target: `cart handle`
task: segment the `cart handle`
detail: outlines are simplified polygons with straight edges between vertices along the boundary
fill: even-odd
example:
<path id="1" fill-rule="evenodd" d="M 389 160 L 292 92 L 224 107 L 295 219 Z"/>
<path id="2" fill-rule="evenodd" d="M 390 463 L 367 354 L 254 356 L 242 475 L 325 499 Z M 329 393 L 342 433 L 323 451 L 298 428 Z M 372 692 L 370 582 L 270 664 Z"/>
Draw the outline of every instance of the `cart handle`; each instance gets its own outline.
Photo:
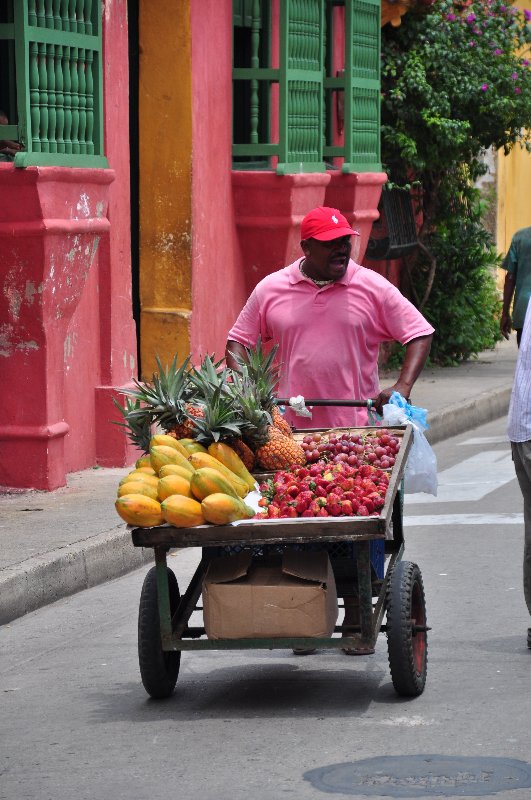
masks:
<path id="1" fill-rule="evenodd" d="M 363 401 L 361 400 L 343 400 L 321 399 L 314 399 L 304 398 L 304 402 L 306 406 L 328 406 L 359 407 L 370 408 L 374 406 L 373 400 L 369 399 Z M 274 402 L 278 405 L 283 405 L 290 406 L 290 398 L 276 398 Z"/>

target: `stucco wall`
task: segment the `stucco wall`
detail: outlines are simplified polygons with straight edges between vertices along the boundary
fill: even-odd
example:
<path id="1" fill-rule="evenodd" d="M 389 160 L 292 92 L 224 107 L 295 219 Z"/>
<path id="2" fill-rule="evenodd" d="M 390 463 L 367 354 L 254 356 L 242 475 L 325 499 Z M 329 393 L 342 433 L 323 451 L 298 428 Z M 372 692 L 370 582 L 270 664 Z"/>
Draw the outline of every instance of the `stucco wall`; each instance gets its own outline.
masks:
<path id="1" fill-rule="evenodd" d="M 192 41 L 193 162 L 192 185 L 193 240 L 192 259 L 192 275 L 193 311 L 191 327 L 192 353 L 195 361 L 202 354 L 215 352 L 219 357 L 223 356 L 227 333 L 246 298 L 241 261 L 236 235 L 231 183 L 232 97 L 232 3 L 228 0 L 203 0 L 191 5 Z"/>

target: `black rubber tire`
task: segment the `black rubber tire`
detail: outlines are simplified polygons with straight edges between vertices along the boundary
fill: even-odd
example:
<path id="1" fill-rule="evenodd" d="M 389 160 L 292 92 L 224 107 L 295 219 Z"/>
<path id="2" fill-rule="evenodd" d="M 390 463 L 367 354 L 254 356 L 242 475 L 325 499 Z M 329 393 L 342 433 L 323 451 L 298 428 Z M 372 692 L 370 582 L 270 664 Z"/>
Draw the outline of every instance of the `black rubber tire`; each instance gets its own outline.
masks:
<path id="1" fill-rule="evenodd" d="M 139 607 L 138 630 L 138 647 L 139 663 L 142 682 L 147 693 L 154 699 L 162 699 L 171 695 L 175 687 L 179 672 L 181 651 L 164 652 L 162 648 L 158 604 L 158 595 L 155 565 L 147 572 L 142 588 Z M 175 613 L 180 597 L 177 581 L 174 573 L 168 568 L 168 576 L 171 614 Z"/>
<path id="2" fill-rule="evenodd" d="M 401 696 L 412 697 L 419 696 L 424 690 L 427 672 L 427 631 L 413 631 L 413 625 L 426 627 L 426 610 L 424 589 L 421 572 L 416 564 L 406 561 L 398 561 L 393 569 L 388 584 L 386 598 L 388 653 L 391 676 L 395 691 Z"/>

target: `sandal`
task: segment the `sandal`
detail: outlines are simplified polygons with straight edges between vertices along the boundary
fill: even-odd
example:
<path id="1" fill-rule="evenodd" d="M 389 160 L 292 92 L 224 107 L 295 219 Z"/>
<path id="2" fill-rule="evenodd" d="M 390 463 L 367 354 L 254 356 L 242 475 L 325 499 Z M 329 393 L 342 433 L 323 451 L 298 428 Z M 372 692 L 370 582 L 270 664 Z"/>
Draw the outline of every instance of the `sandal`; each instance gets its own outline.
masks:
<path id="1" fill-rule="evenodd" d="M 362 649 L 358 648 L 345 647 L 341 649 L 344 654 L 350 656 L 360 656 L 374 654 L 376 649 L 372 648 Z"/>

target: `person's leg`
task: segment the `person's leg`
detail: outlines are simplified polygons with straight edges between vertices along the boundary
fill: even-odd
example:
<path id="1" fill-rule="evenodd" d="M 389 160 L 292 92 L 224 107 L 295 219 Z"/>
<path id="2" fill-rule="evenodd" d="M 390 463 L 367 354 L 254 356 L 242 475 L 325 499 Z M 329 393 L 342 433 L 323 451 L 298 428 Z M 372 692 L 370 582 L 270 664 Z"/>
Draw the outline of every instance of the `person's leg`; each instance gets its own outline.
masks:
<path id="1" fill-rule="evenodd" d="M 523 497 L 524 505 L 524 546 L 523 569 L 523 578 L 524 596 L 530 616 L 531 614 L 531 441 L 526 442 L 511 443 L 514 464 L 516 474 Z"/>

